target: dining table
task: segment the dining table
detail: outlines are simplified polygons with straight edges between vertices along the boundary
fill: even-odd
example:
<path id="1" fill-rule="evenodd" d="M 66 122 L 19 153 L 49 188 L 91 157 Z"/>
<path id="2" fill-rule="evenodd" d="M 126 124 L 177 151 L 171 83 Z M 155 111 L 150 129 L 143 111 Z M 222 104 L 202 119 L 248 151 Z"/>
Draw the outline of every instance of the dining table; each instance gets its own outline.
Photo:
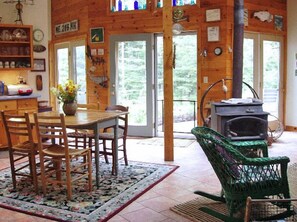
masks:
<path id="1" fill-rule="evenodd" d="M 96 171 L 95 169 L 96 179 L 96 186 L 99 187 L 100 180 L 99 175 L 99 133 L 100 129 L 108 127 L 114 127 L 114 131 L 115 161 L 115 175 L 119 174 L 118 173 L 118 117 L 126 114 L 129 112 L 115 111 L 110 111 L 88 110 L 77 110 L 75 115 L 65 115 L 65 124 L 67 128 L 76 129 L 82 129 L 93 130 L 95 139 L 95 165 Z M 37 113 L 39 115 L 46 116 L 59 115 L 59 111 L 52 111 L 48 112 Z"/>

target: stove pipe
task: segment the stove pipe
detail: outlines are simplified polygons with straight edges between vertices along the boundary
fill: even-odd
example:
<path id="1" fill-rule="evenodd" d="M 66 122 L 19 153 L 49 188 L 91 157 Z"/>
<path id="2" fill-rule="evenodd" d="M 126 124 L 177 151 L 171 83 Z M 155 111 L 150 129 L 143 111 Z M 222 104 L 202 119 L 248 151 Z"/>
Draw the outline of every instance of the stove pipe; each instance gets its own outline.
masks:
<path id="1" fill-rule="evenodd" d="M 244 28 L 244 0 L 234 0 L 234 28 L 233 49 L 233 82 L 232 97 L 235 98 L 241 98 L 242 96 L 242 92 L 243 70 L 243 50 Z"/>

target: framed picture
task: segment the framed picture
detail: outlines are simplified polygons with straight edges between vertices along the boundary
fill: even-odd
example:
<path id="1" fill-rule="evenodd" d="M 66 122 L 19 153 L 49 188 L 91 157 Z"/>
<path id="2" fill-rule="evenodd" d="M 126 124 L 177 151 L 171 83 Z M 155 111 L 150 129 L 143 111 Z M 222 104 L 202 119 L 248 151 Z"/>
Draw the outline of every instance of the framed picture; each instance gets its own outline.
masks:
<path id="1" fill-rule="evenodd" d="M 221 19 L 221 14 L 220 9 L 208 9 L 210 10 L 206 10 L 206 22 L 220 21 Z"/>
<path id="2" fill-rule="evenodd" d="M 274 17 L 274 21 L 275 29 L 278 31 L 283 31 L 283 17 L 278 15 L 275 15 Z"/>
<path id="3" fill-rule="evenodd" d="M 207 30 L 207 38 L 208 42 L 214 42 L 219 41 L 219 26 L 215 26 L 211 27 L 208 27 Z"/>
<path id="4" fill-rule="evenodd" d="M 34 59 L 33 62 L 33 69 L 30 71 L 35 72 L 42 72 L 46 71 L 46 68 L 45 59 Z"/>
<path id="5" fill-rule="evenodd" d="M 91 43 L 104 43 L 104 28 L 102 27 L 99 27 L 95 28 L 91 28 L 90 31 L 90 39 Z"/>

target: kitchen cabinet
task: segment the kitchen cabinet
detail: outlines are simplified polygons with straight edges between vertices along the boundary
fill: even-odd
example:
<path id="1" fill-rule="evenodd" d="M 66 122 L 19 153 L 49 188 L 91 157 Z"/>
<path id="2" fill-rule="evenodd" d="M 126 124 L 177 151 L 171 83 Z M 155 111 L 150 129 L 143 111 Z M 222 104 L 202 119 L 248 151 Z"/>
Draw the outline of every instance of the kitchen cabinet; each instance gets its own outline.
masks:
<path id="1" fill-rule="evenodd" d="M 31 70 L 33 66 L 33 50 L 32 29 L 32 25 L 20 25 L 0 24 L 0 70 Z"/>
<path id="2" fill-rule="evenodd" d="M 0 110 L 4 110 L 5 112 L 14 113 L 22 113 L 26 112 L 31 113 L 38 112 L 38 103 L 37 98 L 29 98 L 21 99 L 23 98 L 19 99 L 5 100 L 0 100 Z M 7 148 L 7 141 L 3 123 L 1 118 L 0 120 L 0 135 L 2 135 L 0 138 L 0 150 L 3 149 Z M 22 141 L 22 138 L 20 138 L 14 137 L 13 140 L 20 141 Z M 35 134 L 34 130 L 32 134 Z"/>

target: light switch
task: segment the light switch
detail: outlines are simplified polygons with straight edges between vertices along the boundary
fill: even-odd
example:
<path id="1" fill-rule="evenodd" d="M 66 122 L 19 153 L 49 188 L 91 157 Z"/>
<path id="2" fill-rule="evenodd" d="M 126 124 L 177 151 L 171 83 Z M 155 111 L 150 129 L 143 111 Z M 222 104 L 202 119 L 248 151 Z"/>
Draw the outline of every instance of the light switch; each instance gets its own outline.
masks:
<path id="1" fill-rule="evenodd" d="M 209 77 L 205 76 L 203 78 L 203 83 L 208 83 L 208 78 Z"/>

